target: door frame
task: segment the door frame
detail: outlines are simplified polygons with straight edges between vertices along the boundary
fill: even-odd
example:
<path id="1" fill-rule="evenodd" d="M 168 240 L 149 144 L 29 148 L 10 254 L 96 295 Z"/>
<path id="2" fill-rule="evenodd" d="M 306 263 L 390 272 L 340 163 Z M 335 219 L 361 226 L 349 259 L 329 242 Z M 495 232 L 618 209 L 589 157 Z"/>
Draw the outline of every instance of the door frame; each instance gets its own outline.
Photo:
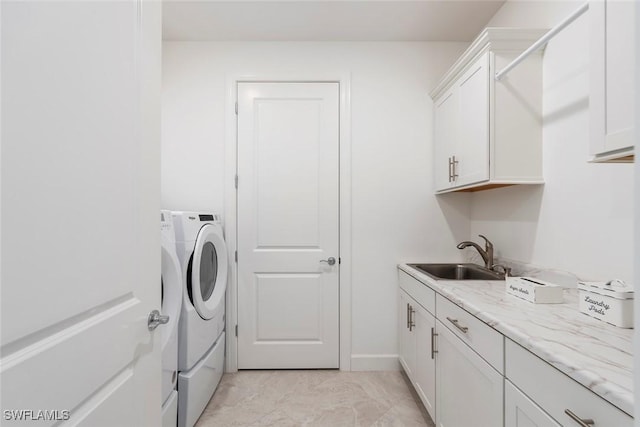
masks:
<path id="1" fill-rule="evenodd" d="M 238 148 L 236 104 L 238 83 L 248 82 L 253 83 L 267 82 L 294 83 L 338 83 L 339 87 L 339 256 L 341 261 L 339 271 L 339 370 L 351 371 L 351 334 L 352 330 L 351 303 L 351 276 L 352 272 L 351 239 L 351 113 L 350 97 L 351 72 L 333 72 L 298 73 L 282 75 L 255 75 L 233 74 L 227 76 L 225 95 L 225 190 L 224 229 L 230 263 L 226 301 L 226 351 L 225 372 L 237 372 L 238 341 L 235 332 L 238 316 L 238 284 L 237 263 L 235 263 L 235 253 L 237 249 L 237 195 L 235 185 L 235 178 L 237 171 L 237 152 Z"/>

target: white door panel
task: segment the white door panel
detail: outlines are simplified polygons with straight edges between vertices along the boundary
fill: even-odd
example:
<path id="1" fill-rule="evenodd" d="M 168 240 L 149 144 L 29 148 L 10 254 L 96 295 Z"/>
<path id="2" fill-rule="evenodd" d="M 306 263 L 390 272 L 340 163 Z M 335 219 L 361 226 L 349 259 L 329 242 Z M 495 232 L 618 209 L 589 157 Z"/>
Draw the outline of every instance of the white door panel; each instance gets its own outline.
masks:
<path id="1" fill-rule="evenodd" d="M 441 427 L 460 427 L 464 426 L 493 427 L 503 425 L 503 376 L 498 372 L 438 320 L 436 326 L 438 335 L 437 342 L 436 385 L 436 426 Z"/>
<path id="2" fill-rule="evenodd" d="M 508 380 L 505 380 L 505 427 L 560 427 L 560 425 L 547 414 L 534 402 L 526 396 Z"/>
<path id="3" fill-rule="evenodd" d="M 604 5 L 606 9 L 605 16 L 606 37 L 605 55 L 606 73 L 605 90 L 607 99 L 606 134 L 628 131 L 633 128 L 634 106 L 634 100 L 633 96 L 635 59 L 634 39 L 630 30 L 635 29 L 634 16 L 634 7 L 638 7 L 636 2 L 630 1 L 605 1 Z"/>
<path id="4" fill-rule="evenodd" d="M 293 273 L 285 274 L 273 273 L 259 274 L 254 274 L 255 280 L 254 286 L 257 294 L 256 303 L 256 320 L 257 328 L 256 339 L 258 343 L 264 343 L 285 340 L 310 341 L 322 342 L 322 284 L 321 275 L 314 273 L 305 274 Z M 286 311 L 279 311 L 282 306 L 282 295 L 288 295 L 289 299 L 296 302 L 296 304 L 288 306 Z"/>
<path id="5" fill-rule="evenodd" d="M 256 124 L 254 146 L 257 167 L 255 178 L 257 200 L 255 213 L 257 221 L 257 249 L 282 248 L 297 248 L 320 249 L 319 224 L 319 198 L 322 190 L 319 186 L 319 159 L 310 153 L 319 153 L 319 117 L 322 99 L 295 99 L 293 100 L 265 100 L 257 101 Z"/>
<path id="6" fill-rule="evenodd" d="M 332 257 L 338 260 L 338 186 L 338 92 L 338 83 L 239 83 L 238 88 L 238 251 L 239 309 L 238 365 L 239 369 L 266 368 L 338 368 L 338 264 L 331 266 L 319 261 Z"/>
<path id="7" fill-rule="evenodd" d="M 2 268 L 0 376 L 2 387 L 0 425 L 156 426 L 160 424 L 160 329 L 150 333 L 146 324 L 151 310 L 160 308 L 160 237 L 158 232 L 159 186 L 160 75 L 161 19 L 159 3 L 138 1 L 110 2 L 49 1 L 45 2 L 1 2 L 2 54 Z"/>
<path id="8" fill-rule="evenodd" d="M 435 395 L 436 391 L 435 380 L 436 373 L 435 360 L 435 354 L 431 346 L 433 345 L 432 332 L 436 325 L 435 317 L 417 303 L 415 303 L 414 312 L 416 357 L 415 358 L 415 384 L 417 392 L 421 399 L 427 411 L 433 420 L 436 420 L 435 412 L 436 408 L 435 403 Z"/>
<path id="9" fill-rule="evenodd" d="M 489 127 L 489 103 L 487 102 L 489 90 L 489 53 L 485 53 L 465 74 L 458 83 L 459 113 L 458 132 L 457 136 L 455 173 L 456 173 L 456 186 L 469 184 L 489 179 Z"/>
<path id="10" fill-rule="evenodd" d="M 122 424 L 124 420 L 132 420 L 136 419 L 136 407 L 135 400 L 130 397 L 136 394 L 133 367 L 129 366 L 128 368 L 121 372 L 93 395 L 90 399 L 74 411 L 73 418 L 63 423 L 61 427 L 73 426 L 92 427 L 112 427 Z"/>
<path id="11" fill-rule="evenodd" d="M 436 161 L 434 169 L 436 191 L 447 189 L 452 186 L 452 153 L 455 153 L 457 135 L 459 131 L 458 127 L 457 118 L 459 106 L 458 94 L 455 87 L 447 93 L 435 101 L 435 130 L 434 153 Z"/>

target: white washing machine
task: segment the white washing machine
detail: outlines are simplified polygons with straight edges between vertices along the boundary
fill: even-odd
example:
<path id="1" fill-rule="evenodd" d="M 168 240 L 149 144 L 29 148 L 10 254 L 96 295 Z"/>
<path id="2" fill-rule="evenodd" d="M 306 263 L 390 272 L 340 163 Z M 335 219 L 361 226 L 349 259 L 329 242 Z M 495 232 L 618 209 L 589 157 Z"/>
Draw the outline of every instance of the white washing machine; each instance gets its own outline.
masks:
<path id="1" fill-rule="evenodd" d="M 177 422 L 177 411 L 178 401 L 177 386 L 178 364 L 178 332 L 179 320 L 181 312 L 183 288 L 181 268 L 176 251 L 175 237 L 172 217 L 170 211 L 160 211 L 161 223 L 160 229 L 161 233 L 161 283 L 162 315 L 169 315 L 169 322 L 161 328 L 162 340 L 162 427 L 175 427 Z"/>
<path id="2" fill-rule="evenodd" d="M 223 235 L 222 225 L 218 215 L 187 212 L 172 212 L 176 237 L 176 247 L 183 273 L 183 303 L 180 317 L 178 363 L 178 427 L 192 427 L 200 416 L 215 391 L 223 372 L 225 348 L 224 324 L 225 320 L 225 293 L 227 284 L 228 264 L 227 250 Z"/>

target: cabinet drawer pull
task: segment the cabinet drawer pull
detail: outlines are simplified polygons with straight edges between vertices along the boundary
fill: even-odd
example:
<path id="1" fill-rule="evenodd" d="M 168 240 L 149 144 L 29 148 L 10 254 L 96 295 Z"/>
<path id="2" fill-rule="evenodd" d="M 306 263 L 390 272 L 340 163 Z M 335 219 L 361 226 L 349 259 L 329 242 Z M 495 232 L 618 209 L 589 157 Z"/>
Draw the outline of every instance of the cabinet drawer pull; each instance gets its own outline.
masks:
<path id="1" fill-rule="evenodd" d="M 580 426 L 583 427 L 588 427 L 596 425 L 593 419 L 583 419 L 577 416 L 575 413 L 568 409 L 565 409 L 565 414 L 567 415 L 573 420 Z"/>
<path id="2" fill-rule="evenodd" d="M 448 159 L 448 178 L 449 182 L 452 182 L 452 160 L 450 156 Z"/>
<path id="3" fill-rule="evenodd" d="M 453 319 L 449 317 L 447 317 L 447 320 L 453 324 L 457 329 L 464 333 L 467 333 L 468 331 L 468 327 L 460 325 L 458 320 L 457 319 Z"/>
<path id="4" fill-rule="evenodd" d="M 414 326 L 415 328 L 415 323 L 413 319 L 413 315 L 415 312 L 415 310 L 411 307 L 413 306 L 409 306 L 409 329 L 411 332 Z"/>
<path id="5" fill-rule="evenodd" d="M 435 333 L 435 328 L 431 328 L 431 359 L 435 359 L 435 355 L 437 352 L 437 350 L 435 348 L 435 337 L 439 334 Z"/>

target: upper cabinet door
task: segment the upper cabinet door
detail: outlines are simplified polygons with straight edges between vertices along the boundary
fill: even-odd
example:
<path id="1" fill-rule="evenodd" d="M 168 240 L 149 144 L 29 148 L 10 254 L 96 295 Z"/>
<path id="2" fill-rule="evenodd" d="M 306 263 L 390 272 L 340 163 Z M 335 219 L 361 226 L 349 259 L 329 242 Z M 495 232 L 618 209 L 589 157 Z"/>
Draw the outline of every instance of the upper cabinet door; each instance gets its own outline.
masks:
<path id="1" fill-rule="evenodd" d="M 435 189 L 437 193 L 456 191 L 476 191 L 516 184 L 542 184 L 542 55 L 538 53 L 530 56 L 500 82 L 494 82 L 494 70 L 503 68 L 547 31 L 545 30 L 506 28 L 486 28 L 444 76 L 431 93 L 435 112 L 434 153 Z"/>
<path id="2" fill-rule="evenodd" d="M 489 176 L 489 53 L 486 52 L 465 72 L 460 80 L 456 83 L 459 101 L 458 128 L 458 136 L 453 165 L 455 185 L 460 186 L 488 180 Z"/>
<path id="3" fill-rule="evenodd" d="M 591 30 L 591 86 L 590 101 L 591 123 L 591 152 L 594 161 L 631 161 L 633 154 L 634 106 L 635 32 L 635 13 L 636 1 L 598 0 L 590 2 Z"/>
<path id="4" fill-rule="evenodd" d="M 447 189 L 453 185 L 453 154 L 455 150 L 458 129 L 457 122 L 459 108 L 457 88 L 453 87 L 441 97 L 435 101 L 435 130 L 434 161 L 435 181 L 436 191 Z"/>

